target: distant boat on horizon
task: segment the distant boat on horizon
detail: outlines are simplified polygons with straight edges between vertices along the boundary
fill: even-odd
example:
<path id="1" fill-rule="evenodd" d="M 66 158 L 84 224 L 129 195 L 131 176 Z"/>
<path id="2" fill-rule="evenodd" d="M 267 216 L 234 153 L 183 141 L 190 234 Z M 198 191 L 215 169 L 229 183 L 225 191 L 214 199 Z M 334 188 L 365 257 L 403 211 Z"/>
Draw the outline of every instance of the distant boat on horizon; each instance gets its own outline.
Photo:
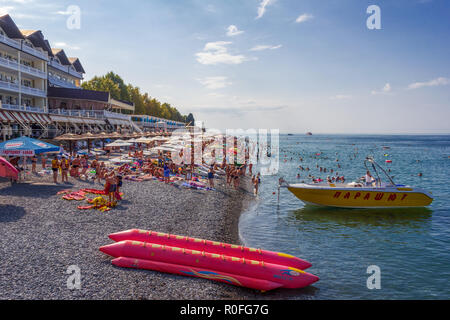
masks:
<path id="1" fill-rule="evenodd" d="M 307 132 L 306 135 L 311 136 L 312 136 L 312 133 L 311 132 Z"/>

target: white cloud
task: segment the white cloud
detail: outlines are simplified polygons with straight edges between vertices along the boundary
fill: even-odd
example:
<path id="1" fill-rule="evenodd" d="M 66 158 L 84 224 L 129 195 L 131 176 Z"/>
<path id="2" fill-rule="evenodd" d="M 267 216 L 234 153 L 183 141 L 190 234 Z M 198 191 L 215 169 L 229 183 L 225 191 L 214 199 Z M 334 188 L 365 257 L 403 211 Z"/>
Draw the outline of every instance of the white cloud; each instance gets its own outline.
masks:
<path id="1" fill-rule="evenodd" d="M 241 30 L 237 30 L 239 29 L 234 25 L 230 25 L 227 29 L 227 33 L 226 35 L 230 37 L 239 35 L 240 34 L 244 33 L 245 32 Z"/>
<path id="2" fill-rule="evenodd" d="M 56 42 L 52 45 L 54 45 L 54 47 L 59 48 L 65 48 L 75 50 L 80 50 L 81 48 L 77 46 L 69 46 L 67 43 L 63 42 Z"/>
<path id="3" fill-rule="evenodd" d="M 258 45 L 250 49 L 250 51 L 258 51 L 269 50 L 273 50 L 278 49 L 282 47 L 282 45 L 270 46 L 272 45 Z"/>
<path id="4" fill-rule="evenodd" d="M 442 77 L 440 77 L 435 79 L 434 79 L 427 82 L 419 82 L 413 83 L 408 86 L 408 89 L 418 89 L 424 87 L 432 87 L 436 86 L 449 85 L 450 83 L 450 79 Z"/>
<path id="5" fill-rule="evenodd" d="M 262 17 L 265 13 L 266 11 L 266 7 L 274 2 L 274 0 L 261 0 L 261 1 L 257 10 L 258 15 L 257 15 L 256 19 L 258 19 Z"/>
<path id="6" fill-rule="evenodd" d="M 330 97 L 330 99 L 335 100 L 345 100 L 352 99 L 352 95 L 349 95 L 340 94 Z"/>
<path id="7" fill-rule="evenodd" d="M 297 23 L 301 23 L 305 22 L 314 18 L 314 16 L 310 14 L 309 14 L 306 13 L 302 14 L 297 18 L 295 22 Z"/>
<path id="8" fill-rule="evenodd" d="M 221 76 L 216 76 L 214 77 L 207 77 L 203 79 L 197 79 L 198 81 L 208 89 L 219 89 L 224 88 L 232 84 L 232 82 L 228 81 L 227 77 Z"/>
<path id="9" fill-rule="evenodd" d="M 371 91 L 372 95 L 385 94 L 386 94 L 390 93 L 392 89 L 390 83 L 386 83 L 382 90 L 380 91 Z"/>
<path id="10" fill-rule="evenodd" d="M 206 44 L 202 52 L 199 52 L 195 54 L 199 63 L 206 65 L 214 65 L 222 63 L 225 64 L 240 64 L 246 61 L 251 60 L 243 55 L 234 55 L 229 53 L 227 47 L 227 46 L 233 42 L 219 41 L 215 42 L 210 42 Z"/>

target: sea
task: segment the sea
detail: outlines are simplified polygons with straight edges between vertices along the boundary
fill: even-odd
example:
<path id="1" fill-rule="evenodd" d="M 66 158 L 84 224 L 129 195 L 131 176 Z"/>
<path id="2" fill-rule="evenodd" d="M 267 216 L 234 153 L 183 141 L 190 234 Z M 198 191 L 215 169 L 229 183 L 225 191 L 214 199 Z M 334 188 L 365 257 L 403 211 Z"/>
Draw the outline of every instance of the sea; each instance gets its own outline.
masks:
<path id="1" fill-rule="evenodd" d="M 281 135 L 279 139 L 279 170 L 272 175 L 262 176 L 259 194 L 248 210 L 240 216 L 239 231 L 242 242 L 247 246 L 291 254 L 311 262 L 313 266 L 306 271 L 318 276 L 320 280 L 308 288 L 291 290 L 285 289 L 272 297 L 280 299 L 450 299 L 450 135 Z M 347 182 L 355 181 L 366 174 L 364 159 L 370 155 L 392 176 L 395 183 L 422 188 L 432 193 L 434 200 L 430 207 L 402 209 L 344 209 L 307 206 L 283 187 L 278 194 L 279 177 L 291 183 L 311 182 L 310 175 L 326 180 L 328 175 L 344 176 Z M 319 167 L 327 168 L 327 172 L 320 172 Z M 310 170 L 302 171 L 299 166 Z"/>

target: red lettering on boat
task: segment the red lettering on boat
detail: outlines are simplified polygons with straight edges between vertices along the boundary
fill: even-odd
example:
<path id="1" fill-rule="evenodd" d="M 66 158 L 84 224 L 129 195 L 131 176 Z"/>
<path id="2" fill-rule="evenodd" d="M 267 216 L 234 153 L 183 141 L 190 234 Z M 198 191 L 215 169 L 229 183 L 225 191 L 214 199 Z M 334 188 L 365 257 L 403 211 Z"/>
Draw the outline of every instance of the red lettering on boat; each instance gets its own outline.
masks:
<path id="1" fill-rule="evenodd" d="M 388 201 L 395 201 L 397 196 L 395 195 L 397 194 L 391 194 L 388 199 Z"/>
<path id="2" fill-rule="evenodd" d="M 380 200 L 383 198 L 384 194 L 382 193 L 377 193 L 375 197 L 375 200 L 379 201 Z"/>

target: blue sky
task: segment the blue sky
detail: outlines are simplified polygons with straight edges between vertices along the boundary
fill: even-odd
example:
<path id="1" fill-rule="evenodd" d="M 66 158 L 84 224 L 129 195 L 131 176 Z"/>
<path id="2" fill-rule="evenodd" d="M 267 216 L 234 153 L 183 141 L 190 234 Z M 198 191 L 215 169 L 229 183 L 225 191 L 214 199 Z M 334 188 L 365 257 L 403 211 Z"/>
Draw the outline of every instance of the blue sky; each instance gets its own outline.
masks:
<path id="1" fill-rule="evenodd" d="M 207 126 L 219 129 L 236 128 L 256 128 L 279 129 L 283 132 L 350 133 L 450 133 L 450 0 L 321 0 L 133 0 L 121 1 L 91 0 L 54 1 L 42 0 L 0 0 L 0 12 L 9 14 L 22 29 L 41 29 L 54 47 L 62 47 L 68 55 L 79 57 L 87 73 L 86 79 L 112 70 L 150 95 L 175 106 L 183 113 L 193 112 L 197 120 L 203 120 Z M 368 5 L 378 5 L 381 10 L 381 30 L 369 30 L 366 25 Z M 81 29 L 71 30 L 66 27 L 68 5 L 78 5 L 81 10 Z"/>

